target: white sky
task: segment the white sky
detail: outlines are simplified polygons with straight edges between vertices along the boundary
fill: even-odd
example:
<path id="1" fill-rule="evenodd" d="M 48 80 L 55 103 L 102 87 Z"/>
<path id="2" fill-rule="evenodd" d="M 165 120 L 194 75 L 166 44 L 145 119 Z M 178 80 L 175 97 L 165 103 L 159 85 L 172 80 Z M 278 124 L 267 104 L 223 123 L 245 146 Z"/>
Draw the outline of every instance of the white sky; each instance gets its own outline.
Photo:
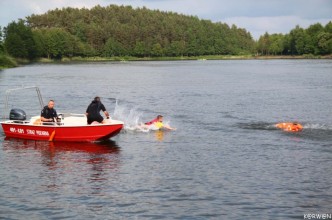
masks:
<path id="1" fill-rule="evenodd" d="M 96 5 L 106 6 L 111 4 L 122 5 L 130 5 L 135 8 L 144 6 L 150 9 L 158 9 L 162 11 L 171 11 L 189 15 L 197 16 L 202 19 L 207 19 L 215 22 L 219 21 L 230 25 L 234 24 L 249 31 L 256 40 L 266 32 L 271 33 L 287 33 L 297 25 L 306 28 L 310 25 L 318 22 L 324 25 L 332 20 L 332 0 L 0 0 L 0 26 L 5 27 L 9 22 L 34 14 L 40 14 L 56 8 L 69 7 L 90 8 Z"/>

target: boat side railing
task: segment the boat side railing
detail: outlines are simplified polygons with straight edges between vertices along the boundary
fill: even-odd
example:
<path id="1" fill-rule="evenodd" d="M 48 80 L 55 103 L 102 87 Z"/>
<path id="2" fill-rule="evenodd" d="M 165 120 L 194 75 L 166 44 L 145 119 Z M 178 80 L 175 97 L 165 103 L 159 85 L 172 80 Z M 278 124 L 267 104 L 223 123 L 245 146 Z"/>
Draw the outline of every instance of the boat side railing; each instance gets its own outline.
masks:
<path id="1" fill-rule="evenodd" d="M 38 98 L 41 108 L 41 109 L 44 107 L 44 103 L 42 98 L 41 93 L 38 87 L 37 86 L 33 86 L 29 87 L 25 87 L 10 89 L 6 90 L 5 96 L 5 103 L 3 115 L 3 119 L 9 118 L 5 116 L 8 115 L 9 109 L 8 110 L 9 95 L 13 92 L 15 92 L 19 90 L 31 89 L 35 89 L 37 94 Z"/>
<path id="2" fill-rule="evenodd" d="M 71 117 L 71 116 L 74 117 L 86 117 L 86 115 L 85 114 L 71 113 L 60 113 L 59 112 L 58 117 L 62 118 Z"/>

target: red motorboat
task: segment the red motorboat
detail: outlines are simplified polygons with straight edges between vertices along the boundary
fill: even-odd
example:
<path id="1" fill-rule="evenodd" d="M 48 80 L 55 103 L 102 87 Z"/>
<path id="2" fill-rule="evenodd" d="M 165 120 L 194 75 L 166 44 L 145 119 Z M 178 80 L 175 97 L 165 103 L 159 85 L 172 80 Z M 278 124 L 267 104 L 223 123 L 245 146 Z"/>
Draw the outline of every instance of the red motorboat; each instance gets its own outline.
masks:
<path id="1" fill-rule="evenodd" d="M 88 125 L 86 117 L 84 114 L 65 113 L 59 114 L 59 121 L 52 123 L 40 123 L 40 116 L 33 116 L 30 120 L 26 120 L 25 111 L 18 109 L 12 109 L 10 112 L 10 116 L 9 120 L 1 122 L 1 124 L 6 137 L 11 137 L 18 138 L 35 140 L 58 141 L 63 141 L 86 142 L 105 140 L 117 135 L 123 127 L 123 122 L 116 120 L 108 120 L 108 123 L 104 124 L 96 124 Z M 43 107 L 42 99 L 38 87 L 27 87 L 30 88 L 35 88 L 38 95 L 41 107 Z M 8 94 L 12 91 L 16 91 L 17 89 L 12 90 L 7 90 L 6 103 L 5 109 L 8 105 Z"/>

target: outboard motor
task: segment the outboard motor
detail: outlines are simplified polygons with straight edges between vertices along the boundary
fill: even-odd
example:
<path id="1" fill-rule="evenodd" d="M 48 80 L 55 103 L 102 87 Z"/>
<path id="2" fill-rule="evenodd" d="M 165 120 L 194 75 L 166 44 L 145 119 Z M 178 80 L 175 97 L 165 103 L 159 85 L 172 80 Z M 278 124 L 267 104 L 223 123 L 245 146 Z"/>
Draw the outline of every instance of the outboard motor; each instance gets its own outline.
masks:
<path id="1" fill-rule="evenodd" d="M 12 120 L 26 120 L 26 114 L 23 110 L 19 109 L 12 109 L 11 108 L 10 113 L 9 119 Z"/>

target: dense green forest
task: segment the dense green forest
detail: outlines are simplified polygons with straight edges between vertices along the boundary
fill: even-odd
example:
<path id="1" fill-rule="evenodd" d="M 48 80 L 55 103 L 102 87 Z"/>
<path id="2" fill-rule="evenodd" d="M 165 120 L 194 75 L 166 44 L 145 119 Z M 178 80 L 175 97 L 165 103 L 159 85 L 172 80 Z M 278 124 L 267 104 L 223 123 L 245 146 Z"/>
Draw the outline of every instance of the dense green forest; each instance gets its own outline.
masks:
<path id="1" fill-rule="evenodd" d="M 328 23 L 325 27 L 320 24 L 314 24 L 306 29 L 297 26 L 287 34 L 270 34 L 266 33 L 255 42 L 250 33 L 244 29 L 218 22 L 214 23 L 208 20 L 203 20 L 193 16 L 188 16 L 171 12 L 164 12 L 157 10 L 150 10 L 144 7 L 134 9 L 129 6 L 121 6 L 111 5 L 106 7 L 96 6 L 90 9 L 65 8 L 52 10 L 42 15 L 32 15 L 23 20 L 12 22 L 2 29 L 0 27 L 0 66 L 6 66 L 2 63 L 12 61 L 12 57 L 20 59 L 34 60 L 40 58 L 60 59 L 66 57 L 124 57 L 128 56 L 139 57 L 168 57 L 218 55 L 299 55 L 307 54 L 324 55 L 332 53 L 332 22 Z"/>
<path id="2" fill-rule="evenodd" d="M 91 9 L 81 8 L 83 9 L 70 8 L 56 9 L 41 15 L 31 15 L 24 21 L 10 23 L 5 29 L 5 48 L 11 56 L 26 58 L 44 57 L 55 58 L 78 56 L 103 56 L 107 57 L 114 56 L 156 57 L 165 56 L 191 56 L 221 54 L 251 54 L 254 50 L 255 43 L 250 34 L 244 29 L 234 26 L 230 27 L 226 24 L 213 22 L 206 20 L 201 20 L 193 16 L 187 16 L 175 13 L 141 8 L 134 9 L 129 6 L 119 6 L 111 5 L 106 7 L 97 6 Z"/>
<path id="3" fill-rule="evenodd" d="M 311 25 L 306 30 L 298 26 L 291 30 L 289 34 L 271 34 L 266 33 L 260 37 L 257 43 L 257 52 L 263 55 L 303 55 L 305 54 L 322 55 L 332 54 L 332 23 L 331 21 L 323 27 L 320 23 Z"/>
<path id="4" fill-rule="evenodd" d="M 5 52 L 5 49 L 3 40 L 3 33 L 1 25 L 0 27 L 0 71 L 3 68 L 8 68 L 17 66 L 17 65 L 16 61 Z"/>

